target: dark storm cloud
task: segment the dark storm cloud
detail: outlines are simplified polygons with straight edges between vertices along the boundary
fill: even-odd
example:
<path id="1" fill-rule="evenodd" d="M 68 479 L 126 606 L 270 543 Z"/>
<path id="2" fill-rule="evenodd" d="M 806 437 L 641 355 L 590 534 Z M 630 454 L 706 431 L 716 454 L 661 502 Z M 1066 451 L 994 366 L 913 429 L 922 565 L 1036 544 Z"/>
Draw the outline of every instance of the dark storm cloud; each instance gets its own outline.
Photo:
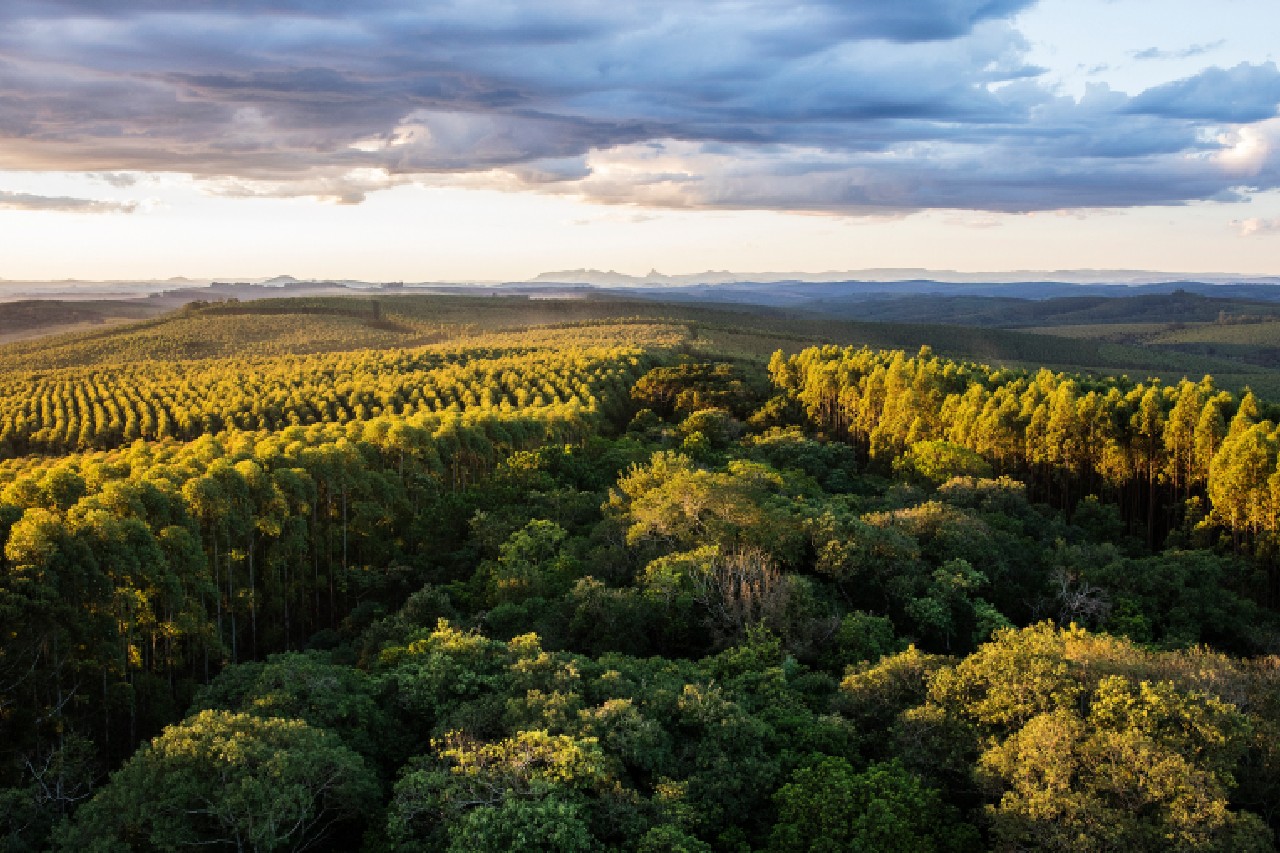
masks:
<path id="1" fill-rule="evenodd" d="M 1273 64 L 1212 70 L 1132 96 L 1099 86 L 1080 99 L 1055 95 L 1026 61 L 1027 45 L 1010 20 L 1034 0 L 809 0 L 637 0 L 621 4 L 585 0 L 410 2 L 406 0 L 246 0 L 242 2 L 10 0 L 0 6 L 0 168 L 102 172 L 170 171 L 195 175 L 217 192 L 239 195 L 314 195 L 354 204 L 371 191 L 408 180 L 469 181 L 581 194 L 598 201 L 689 207 L 753 207 L 844 212 L 902 211 L 931 207 L 1018 210 L 1181 203 L 1277 186 L 1274 129 L 1267 123 L 1280 99 L 1280 75 Z"/>

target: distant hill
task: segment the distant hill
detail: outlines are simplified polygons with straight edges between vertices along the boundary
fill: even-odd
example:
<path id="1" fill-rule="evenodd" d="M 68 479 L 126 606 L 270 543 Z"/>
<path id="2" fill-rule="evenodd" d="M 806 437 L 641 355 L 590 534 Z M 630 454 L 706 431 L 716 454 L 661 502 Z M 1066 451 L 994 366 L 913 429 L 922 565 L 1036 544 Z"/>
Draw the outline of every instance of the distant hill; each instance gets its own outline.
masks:
<path id="1" fill-rule="evenodd" d="M 1110 299 L 1149 295 L 1172 295 L 1180 292 L 1215 298 L 1280 302 L 1280 284 L 1268 283 L 1218 284 L 1194 281 L 1179 281 L 1150 284 L 1076 284 L 1058 281 L 1028 281 L 1013 283 L 956 283 L 931 280 L 901 280 L 886 282 L 871 281 L 742 283 L 600 288 L 603 292 L 639 298 L 701 302 L 734 303 L 801 307 L 807 305 L 825 311 L 836 301 L 856 304 L 874 300 L 914 297 L 971 297 L 1034 300 L 1092 297 Z M 511 289 L 528 291 L 533 285 L 511 285 Z"/>
<path id="2" fill-rule="evenodd" d="M 542 273 L 523 283 L 537 284 L 582 284 L 601 287 L 713 285 L 750 283 L 767 284 L 793 282 L 816 283 L 888 283 L 918 281 L 953 284 L 1018 284 L 1030 282 L 1053 282 L 1076 285 L 1088 284 L 1135 285 L 1190 281 L 1218 284 L 1251 283 L 1280 284 L 1280 276 L 1252 276 L 1224 273 L 1195 274 L 1141 270 L 1085 270 L 970 272 L 916 268 L 871 268 L 856 270 L 816 272 L 733 272 L 722 270 L 688 274 L 665 275 L 653 269 L 644 276 L 632 276 L 611 270 L 577 269 Z"/>
<path id="3" fill-rule="evenodd" d="M 1211 322 L 1230 317 L 1280 317 L 1280 301 L 1209 296 L 1178 288 L 1172 293 L 1145 292 L 1136 296 L 1113 296 L 1097 295 L 1058 297 L 1035 300 L 1006 297 L 920 295 L 909 298 L 883 298 L 872 300 L 859 297 L 814 300 L 803 305 L 807 309 L 838 316 L 855 316 L 859 319 L 895 322 L 927 322 L 1011 328 L 1094 324 Z"/>
<path id="4" fill-rule="evenodd" d="M 1089 296 L 1109 298 L 1184 292 L 1217 298 L 1280 302 L 1280 276 L 1252 277 L 1222 274 L 1193 276 L 1139 271 L 1074 271 L 1002 273 L 961 273 L 915 269 L 873 269 L 847 272 L 807 273 L 739 273 L 716 271 L 685 275 L 665 275 L 653 270 L 643 277 L 609 271 L 583 270 L 544 273 L 525 281 L 373 282 L 345 279 L 299 279 L 285 274 L 265 279 L 174 279 L 162 281 L 72 281 L 40 282 L 0 281 L 0 304 L 28 299 L 83 300 L 158 299 L 171 307 L 197 300 L 236 298 L 242 300 L 304 296 L 382 293 L 446 293 L 458 295 L 512 294 L 551 297 L 589 294 L 683 302 L 728 303 L 797 307 L 820 300 L 825 311 L 829 300 L 859 301 L 918 296 L 979 297 L 1034 300 Z"/>
<path id="5" fill-rule="evenodd" d="M 166 307 L 143 300 L 121 301 L 66 301 L 28 300 L 0 304 L 0 343 L 38 337 L 50 334 L 151 317 L 164 311 Z"/>

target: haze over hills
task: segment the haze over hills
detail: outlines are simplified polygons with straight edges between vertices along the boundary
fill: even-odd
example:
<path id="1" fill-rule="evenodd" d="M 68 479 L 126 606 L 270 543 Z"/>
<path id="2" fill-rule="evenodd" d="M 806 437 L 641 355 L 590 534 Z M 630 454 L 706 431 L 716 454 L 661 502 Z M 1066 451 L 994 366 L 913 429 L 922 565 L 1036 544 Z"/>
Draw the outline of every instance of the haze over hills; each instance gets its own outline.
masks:
<path id="1" fill-rule="evenodd" d="M 708 273 L 698 276 L 665 276 L 656 272 L 644 277 L 589 271 L 542 274 L 524 282 L 373 282 L 354 280 L 302 280 L 287 275 L 244 281 L 183 278 L 137 281 L 0 281 L 0 342 L 27 340 L 47 335 L 152 318 L 194 303 L 309 297 L 388 297 L 430 294 L 460 296 L 513 296 L 531 299 L 626 300 L 761 310 L 769 309 L 852 320 L 1037 330 L 1112 339 L 1121 324 L 1144 326 L 1126 331 L 1127 343 L 1145 343 L 1152 324 L 1269 322 L 1257 327 L 1248 341 L 1239 339 L 1242 332 L 1213 332 L 1214 341 L 1197 341 L 1206 348 L 1228 343 L 1248 349 L 1238 355 L 1254 363 L 1254 345 L 1262 345 L 1268 366 L 1278 361 L 1270 334 L 1280 308 L 1280 277 L 1196 276 L 1131 271 L 1018 274 L 992 274 L 982 281 L 975 274 L 914 270 L 866 270 L 847 273 L 801 274 Z M 893 278 L 893 274 L 917 274 L 916 278 Z"/>
<path id="2" fill-rule="evenodd" d="M 657 290 L 665 298 L 781 305 L 794 305 L 817 299 L 944 294 L 950 296 L 1000 296 L 1027 300 L 1074 296 L 1123 296 L 1138 293 L 1171 293 L 1179 289 L 1207 295 L 1270 300 L 1280 298 L 1280 275 L 1249 276 L 1223 273 L 1203 274 L 1133 270 L 1088 270 L 968 272 L 906 268 L 878 268 L 823 272 L 745 272 L 711 271 L 694 274 L 665 275 L 655 270 L 644 276 L 587 269 L 547 272 L 519 281 L 456 280 L 450 281 L 388 282 L 354 280 L 299 279 L 289 275 L 247 279 L 234 277 L 102 280 L 0 280 L 0 303 L 34 299 L 77 300 L 156 298 L 179 304 L 198 299 L 338 294 L 350 291 L 394 291 L 404 289 L 462 292 L 491 289 L 513 292 L 568 294 L 586 289 L 607 291 L 616 295 L 650 296 Z"/>
<path id="3" fill-rule="evenodd" d="M 1190 281 L 1219 284 L 1232 283 L 1280 283 L 1280 276 L 1270 275 L 1253 276 L 1225 273 L 1195 273 L 1130 270 L 1077 269 L 1073 270 L 1025 270 L 970 272 L 921 268 L 868 268 L 855 270 L 816 272 L 732 272 L 725 270 L 688 274 L 666 275 L 652 269 L 646 276 L 633 276 L 609 270 L 581 269 L 541 273 L 528 281 L 534 283 L 585 284 L 600 286 L 672 285 L 803 282 L 813 283 L 926 281 L 961 284 L 1006 284 L 1036 282 L 1050 282 L 1070 284 L 1119 284 L 1132 285 Z"/>

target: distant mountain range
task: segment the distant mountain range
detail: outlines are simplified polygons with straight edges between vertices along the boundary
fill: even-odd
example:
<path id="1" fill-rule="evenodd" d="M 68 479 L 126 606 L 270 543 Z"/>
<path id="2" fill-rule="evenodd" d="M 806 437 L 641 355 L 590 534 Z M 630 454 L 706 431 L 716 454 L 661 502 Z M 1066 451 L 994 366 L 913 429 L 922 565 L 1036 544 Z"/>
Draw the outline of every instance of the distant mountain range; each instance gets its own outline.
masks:
<path id="1" fill-rule="evenodd" d="M 1184 292 L 1222 298 L 1280 302 L 1280 276 L 1209 275 L 1127 270 L 1091 270 L 970 273 L 916 269 L 871 269 L 824 273 L 736 273 L 717 271 L 686 275 L 666 275 L 653 271 L 643 277 L 609 271 L 575 270 L 544 273 L 522 282 L 370 282 L 355 280 L 304 280 L 285 275 L 251 280 L 177 278 L 162 280 L 88 281 L 0 281 L 0 303 L 35 299 L 88 300 L 145 298 L 166 304 L 205 299 L 242 299 L 362 293 L 475 293 L 581 298 L 597 295 L 690 302 L 731 303 L 799 308 L 916 296 L 979 297 L 1037 300 L 1071 297 L 1114 297 Z"/>
<path id="2" fill-rule="evenodd" d="M 581 284 L 606 287 L 656 286 L 745 283 L 777 283 L 792 282 L 815 283 L 865 282 L 891 283 L 923 281 L 962 284 L 1013 284 L 1035 282 L 1051 282 L 1069 284 L 1153 284 L 1186 281 L 1216 284 L 1247 283 L 1280 284 L 1280 276 L 1253 276 L 1225 273 L 1175 273 L 1144 270 L 1068 270 L 1044 271 L 964 272 L 918 268 L 872 268 L 857 270 L 810 273 L 800 272 L 745 272 L 711 271 L 694 274 L 666 275 L 653 270 L 645 276 L 632 276 L 612 271 L 584 269 L 541 273 L 527 283 Z"/>

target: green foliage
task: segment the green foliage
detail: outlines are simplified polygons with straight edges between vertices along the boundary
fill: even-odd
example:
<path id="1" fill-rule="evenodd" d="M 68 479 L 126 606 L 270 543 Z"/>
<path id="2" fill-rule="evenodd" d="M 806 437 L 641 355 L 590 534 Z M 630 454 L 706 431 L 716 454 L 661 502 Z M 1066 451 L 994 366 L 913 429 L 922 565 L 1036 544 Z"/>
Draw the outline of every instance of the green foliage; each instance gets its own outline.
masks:
<path id="1" fill-rule="evenodd" d="M 392 720 L 380 700 L 381 686 L 364 671 L 332 662 L 332 656 L 321 652 L 276 654 L 264 662 L 243 663 L 225 669 L 196 698 L 192 710 L 231 710 L 260 717 L 301 720 L 312 727 L 339 735 L 346 744 L 361 755 L 371 758 L 385 757 L 385 740 L 393 734 Z"/>
<path id="2" fill-rule="evenodd" d="M 1156 509 L 1177 493 L 1205 490 L 1216 508 L 1216 520 L 1240 536 L 1277 532 L 1270 481 L 1276 470 L 1275 424 L 1259 420 L 1259 409 L 1250 394 L 1242 398 L 1225 437 L 1216 429 L 1232 396 L 1217 392 L 1209 376 L 1198 385 L 1186 381 L 1165 390 L 1157 380 L 1147 384 L 1085 382 L 1082 378 L 1041 369 L 1034 376 L 939 359 L 926 347 L 919 355 L 827 346 L 811 348 L 787 359 L 778 354 L 770 364 L 775 381 L 804 405 L 811 419 L 830 434 L 844 437 L 865 455 L 938 482 L 948 474 L 983 475 L 988 463 L 996 470 L 1017 472 L 1048 498 L 1069 507 L 1085 487 L 1139 490 L 1149 542 L 1157 541 Z"/>
<path id="3" fill-rule="evenodd" d="M 568 533 L 554 522 L 544 520 L 532 520 L 521 529 L 512 533 L 500 547 L 497 560 L 480 566 L 478 577 L 486 577 L 488 581 L 488 600 L 494 604 L 522 601 L 531 598 L 564 595 L 575 577 L 575 564 L 559 551 Z"/>
<path id="4" fill-rule="evenodd" d="M 847 445 L 837 442 L 818 442 L 807 436 L 797 427 L 772 428 L 760 435 L 748 437 L 745 441 L 747 454 L 752 458 L 765 463 L 781 471 L 795 471 L 813 479 L 824 489 L 833 492 L 853 491 L 858 465 L 854 453 Z"/>
<path id="5" fill-rule="evenodd" d="M 1153 658 L 1123 643 L 1074 628 L 1064 632 L 1043 624 L 1019 632 L 1005 631 L 976 654 L 933 677 L 930 699 L 990 737 L 977 765 L 990 798 L 987 812 L 997 849 L 1267 850 L 1271 834 L 1254 814 L 1230 810 L 1231 771 L 1247 747 L 1249 720 L 1230 702 L 1189 685 L 1198 675 L 1176 657 Z M 1175 673 L 1181 682 L 1148 680 L 1155 673 Z"/>
<path id="6" fill-rule="evenodd" d="M 864 662 L 874 664 L 884 657 L 902 651 L 902 643 L 895 633 L 891 619 L 858 611 L 846 615 L 842 618 L 834 640 L 832 655 L 839 665 L 856 665 Z"/>
<path id="7" fill-rule="evenodd" d="M 636 346 L 572 346 L 572 336 L 564 333 L 556 345 L 538 347 L 519 342 L 464 348 L 432 346 L 413 350 L 365 351 L 172 363 L 142 361 L 124 364 L 107 373 L 90 367 L 72 367 L 50 373 L 8 375 L 0 384 L 0 453 L 61 452 L 127 446 L 137 440 L 188 439 L 238 430 L 280 430 L 296 425 L 361 423 L 378 418 L 417 418 L 416 422 L 400 426 L 406 451 L 422 441 L 415 433 L 428 415 L 445 413 L 506 414 L 539 410 L 558 418 L 616 416 L 622 412 L 619 402 L 648 359 Z"/>
<path id="8" fill-rule="evenodd" d="M 1064 710 L 1035 717 L 1014 735 L 982 756 L 979 767 L 1005 789 L 999 804 L 989 810 L 997 849 L 1090 850 L 1268 850 L 1271 835 L 1254 815 L 1230 813 L 1222 782 L 1135 728 L 1092 727 Z"/>
<path id="9" fill-rule="evenodd" d="M 632 398 L 639 404 L 664 416 L 685 415 L 708 409 L 722 409 L 744 418 L 768 395 L 768 381 L 758 366 L 725 362 L 707 363 L 686 362 L 676 365 L 655 367 L 637 380 L 632 390 Z"/>
<path id="10" fill-rule="evenodd" d="M 723 449 L 741 432 L 741 426 L 726 409 L 709 408 L 697 410 L 684 419 L 677 427 L 677 432 L 687 442 L 695 436 L 702 436 L 710 448 Z"/>
<path id="11" fill-rule="evenodd" d="M 637 849 L 638 853 L 709 853 L 712 849 L 709 845 L 675 826 L 668 824 L 651 828 L 641 840 Z"/>
<path id="12" fill-rule="evenodd" d="M 988 577 L 977 570 L 966 560 L 959 558 L 948 561 L 935 570 L 924 595 L 907 603 L 906 611 L 919 627 L 925 637 L 939 642 L 949 652 L 956 641 L 967 647 L 987 639 L 994 630 L 1009 626 L 1008 620 L 988 602 L 973 594 L 988 584 Z"/>
<path id="13" fill-rule="evenodd" d="M 415 838 L 430 838 L 442 821 L 448 824 L 449 850 L 521 849 L 530 850 L 556 850 L 558 844 L 570 845 L 565 849 L 592 849 L 591 835 L 579 817 L 579 808 L 572 799 L 573 792 L 604 782 L 603 757 L 593 740 L 580 741 L 539 731 L 528 731 L 494 744 L 475 744 L 456 732 L 433 744 L 434 760 L 404 775 L 396 785 L 389 827 L 391 837 L 403 846 Z"/>
<path id="14" fill-rule="evenodd" d="M 511 851 L 516 853 L 585 853 L 598 849 L 598 844 L 582 819 L 580 808 L 573 803 L 554 797 L 548 797 L 535 802 L 519 799 L 506 799 L 498 805 L 482 806 L 467 812 L 450 832 L 449 853 L 486 853 L 497 850 Z"/>
<path id="15" fill-rule="evenodd" d="M 738 460 L 730 463 L 723 473 L 696 467 L 689 457 L 668 451 L 656 452 L 647 466 L 636 466 L 617 482 L 617 490 L 611 493 L 608 511 L 626 526 L 628 544 L 647 545 L 660 551 L 693 547 L 710 542 L 727 549 L 750 546 L 765 550 L 786 562 L 794 559 L 801 546 L 799 520 L 789 511 L 788 478 L 765 465 Z"/>
<path id="16" fill-rule="evenodd" d="M 841 684 L 837 704 L 843 713 L 873 729 L 884 729 L 898 714 L 923 703 L 928 695 L 932 678 L 949 660 L 941 656 L 925 654 L 912 645 L 906 650 L 873 663 L 864 663 L 851 667 Z"/>
<path id="17" fill-rule="evenodd" d="M 267 850 L 296 849 L 315 844 L 334 829 L 334 823 L 355 818 L 372 805 L 378 786 L 365 762 L 331 734 L 298 721 L 206 710 L 168 729 L 129 761 L 59 835 L 59 849 L 96 851 L 140 849 L 175 850 L 195 844 L 218 844 L 229 848 Z"/>
<path id="18" fill-rule="evenodd" d="M 894 470 L 913 475 L 935 484 L 941 484 L 957 477 L 989 478 L 992 474 L 992 466 L 973 450 L 945 441 L 934 440 L 918 442 L 911 446 L 904 455 L 894 460 Z"/>
<path id="19" fill-rule="evenodd" d="M 833 853 L 837 851 L 919 853 L 977 848 L 977 833 L 958 822 L 958 816 L 944 805 L 938 791 L 923 786 L 920 781 L 895 763 L 873 765 L 857 774 L 846 760 L 835 757 L 824 757 L 814 764 L 796 771 L 789 782 L 775 794 L 780 817 L 772 832 L 770 849 L 781 851 L 810 851 L 814 853 Z"/>
<path id="20" fill-rule="evenodd" d="M 1110 610 L 1103 624 L 1114 633 L 1124 634 L 1139 642 L 1155 643 L 1168 648 L 1188 647 L 1206 643 L 1225 650 L 1248 652 L 1263 645 L 1258 629 L 1267 619 L 1256 603 L 1233 590 L 1247 587 L 1248 565 L 1233 558 L 1202 551 L 1167 550 L 1157 557 L 1125 558 L 1106 550 L 1081 554 L 1080 577 L 1106 591 Z"/>

